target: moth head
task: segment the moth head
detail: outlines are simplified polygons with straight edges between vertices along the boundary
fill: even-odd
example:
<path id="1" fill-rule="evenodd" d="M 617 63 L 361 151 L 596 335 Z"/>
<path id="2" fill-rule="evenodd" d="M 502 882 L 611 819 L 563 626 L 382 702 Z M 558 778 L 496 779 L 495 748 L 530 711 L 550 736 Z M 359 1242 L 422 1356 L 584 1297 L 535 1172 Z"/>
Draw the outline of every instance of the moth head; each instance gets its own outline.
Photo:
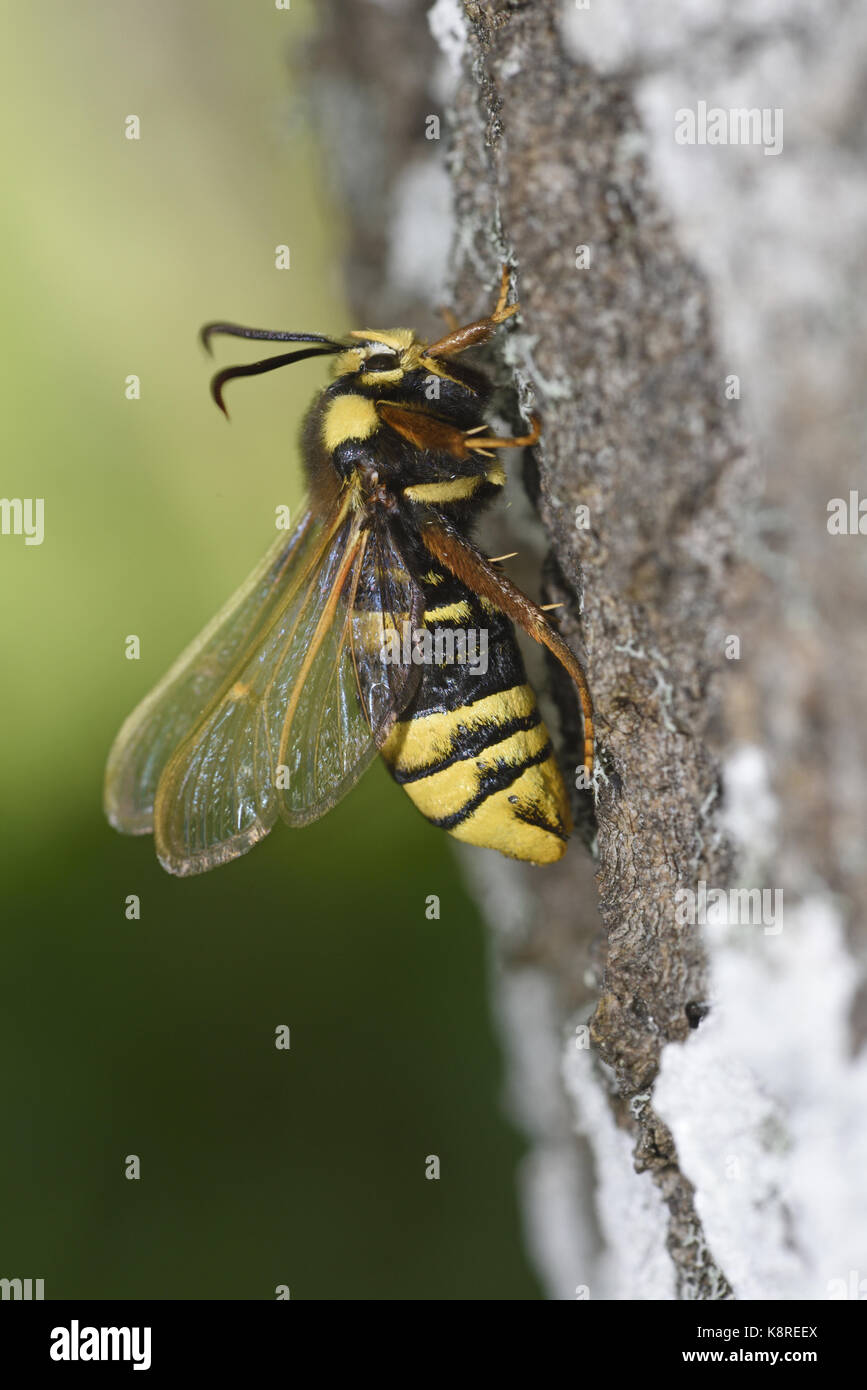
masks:
<path id="1" fill-rule="evenodd" d="M 353 376 L 361 385 L 374 387 L 406 385 L 417 393 L 435 378 L 470 396 L 478 396 L 480 389 L 479 375 L 471 370 L 459 368 L 445 357 L 438 357 L 430 352 L 427 342 L 418 338 L 411 329 L 393 328 L 388 330 L 355 330 L 348 335 L 351 343 L 335 360 L 332 371 L 335 378 Z"/>
<path id="2" fill-rule="evenodd" d="M 411 330 L 397 328 L 388 330 L 354 330 L 348 335 L 352 342 L 335 360 L 333 371 L 335 377 L 353 375 L 364 385 L 398 385 L 412 365 L 413 350 L 420 346 Z"/>

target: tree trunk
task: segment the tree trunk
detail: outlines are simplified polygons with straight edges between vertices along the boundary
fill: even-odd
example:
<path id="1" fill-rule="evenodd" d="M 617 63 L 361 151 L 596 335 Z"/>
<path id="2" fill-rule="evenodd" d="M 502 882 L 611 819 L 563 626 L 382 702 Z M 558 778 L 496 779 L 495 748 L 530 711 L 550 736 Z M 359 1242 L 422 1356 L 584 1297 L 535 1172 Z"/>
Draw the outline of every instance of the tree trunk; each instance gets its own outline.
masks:
<path id="1" fill-rule="evenodd" d="M 519 427 L 534 407 L 545 426 L 508 511 L 491 543 L 522 554 L 509 572 L 536 597 L 544 579 L 564 636 L 585 658 L 597 712 L 597 779 L 593 794 L 574 790 L 578 836 L 561 866 L 540 871 L 474 851 L 461 856 L 493 935 L 493 990 L 510 1064 L 512 1105 L 533 1143 L 521 1180 L 528 1241 L 552 1298 L 826 1297 L 832 1280 L 865 1267 L 866 1198 L 841 1167 L 867 1158 L 867 1128 L 846 1118 L 867 1090 L 867 1068 L 850 1054 L 849 1017 L 858 982 L 850 952 L 864 914 L 864 537 L 829 534 L 828 501 L 858 487 L 857 427 L 863 422 L 864 296 L 854 294 L 867 240 L 867 188 L 854 151 L 863 132 L 866 21 L 846 4 L 794 2 L 783 25 L 769 3 L 730 14 L 682 0 L 649 7 L 494 0 L 325 3 L 313 53 L 324 154 L 350 218 L 347 289 L 359 322 L 426 324 L 445 294 L 460 317 L 475 318 L 489 306 L 502 262 L 512 266 L 523 313 L 489 350 L 502 425 Z M 700 105 L 786 111 L 785 143 L 774 153 L 773 114 L 750 144 L 679 143 L 674 133 Z M 570 781 L 580 765 L 580 722 L 570 693 L 549 669 Z"/>

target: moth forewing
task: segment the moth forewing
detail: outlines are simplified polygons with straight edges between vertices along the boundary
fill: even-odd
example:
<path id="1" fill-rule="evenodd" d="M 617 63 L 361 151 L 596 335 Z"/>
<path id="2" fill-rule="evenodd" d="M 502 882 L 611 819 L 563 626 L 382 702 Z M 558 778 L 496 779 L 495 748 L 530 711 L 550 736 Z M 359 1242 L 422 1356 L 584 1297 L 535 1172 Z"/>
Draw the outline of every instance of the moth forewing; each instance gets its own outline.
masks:
<path id="1" fill-rule="evenodd" d="M 305 509 L 289 537 L 282 532 L 272 543 L 261 562 L 123 724 L 109 753 L 104 785 L 104 807 L 111 825 L 125 834 L 145 834 L 153 831 L 154 802 L 158 781 L 172 754 L 191 732 L 206 709 L 219 694 L 275 610 L 283 603 L 294 576 L 302 574 L 328 526 Z"/>
<path id="2" fill-rule="evenodd" d="M 297 826 L 323 815 L 353 786 L 375 755 L 380 731 L 410 694 L 414 670 L 397 671 L 390 679 L 386 698 L 373 698 L 369 666 L 359 666 L 350 630 L 362 576 L 378 563 L 380 544 L 346 500 L 337 529 L 327 533 L 277 609 L 193 730 L 171 758 L 158 785 L 154 817 L 157 851 L 163 867 L 180 876 L 202 872 L 246 852 L 269 832 L 278 816 Z M 405 601 L 410 606 L 412 579 L 405 575 Z"/>
<path id="3" fill-rule="evenodd" d="M 294 562 L 282 572 L 282 584 L 275 602 L 264 605 L 243 646 L 234 647 L 224 678 L 209 700 L 199 702 L 197 717 L 169 757 L 158 783 L 154 806 L 154 831 L 158 856 L 167 871 L 180 875 L 199 873 L 246 852 L 271 829 L 278 816 L 272 736 L 264 703 L 287 639 L 320 599 L 324 574 L 345 545 L 352 529 L 349 500 L 345 495 L 326 522 L 313 525 L 294 554 Z"/>

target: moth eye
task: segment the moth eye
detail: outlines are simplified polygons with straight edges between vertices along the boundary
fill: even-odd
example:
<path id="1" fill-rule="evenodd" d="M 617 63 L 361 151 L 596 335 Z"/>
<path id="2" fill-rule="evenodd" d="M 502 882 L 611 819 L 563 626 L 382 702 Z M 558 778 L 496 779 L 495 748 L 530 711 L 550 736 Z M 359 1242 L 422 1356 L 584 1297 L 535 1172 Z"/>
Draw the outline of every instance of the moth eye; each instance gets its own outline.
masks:
<path id="1" fill-rule="evenodd" d="M 397 360 L 394 354 L 388 353 L 381 353 L 370 356 L 362 365 L 362 370 L 367 371 L 387 371 L 394 370 L 397 365 Z"/>

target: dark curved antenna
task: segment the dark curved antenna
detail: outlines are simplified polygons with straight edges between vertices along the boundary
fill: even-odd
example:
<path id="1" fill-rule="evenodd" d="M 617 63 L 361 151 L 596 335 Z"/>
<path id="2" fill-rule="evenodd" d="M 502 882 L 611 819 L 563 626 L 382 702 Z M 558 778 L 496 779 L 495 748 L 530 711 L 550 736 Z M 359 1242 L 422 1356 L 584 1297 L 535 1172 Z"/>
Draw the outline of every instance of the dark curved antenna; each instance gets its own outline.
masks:
<path id="1" fill-rule="evenodd" d="M 211 352 L 210 340 L 213 335 L 220 334 L 259 340 L 305 342 L 328 344 L 336 349 L 342 346 L 326 336 L 314 334 L 285 332 L 250 328 L 227 322 L 216 321 L 205 324 L 200 331 L 200 339 L 207 352 Z"/>
<path id="2" fill-rule="evenodd" d="M 217 405 L 228 418 L 228 412 L 222 396 L 222 387 L 231 379 L 262 374 L 307 358 L 332 354 L 343 350 L 344 344 L 332 343 L 327 339 L 316 339 L 330 346 L 321 346 L 279 355 L 256 362 L 222 369 L 211 380 L 211 394 Z M 284 335 L 289 340 L 306 341 L 298 335 Z"/>

